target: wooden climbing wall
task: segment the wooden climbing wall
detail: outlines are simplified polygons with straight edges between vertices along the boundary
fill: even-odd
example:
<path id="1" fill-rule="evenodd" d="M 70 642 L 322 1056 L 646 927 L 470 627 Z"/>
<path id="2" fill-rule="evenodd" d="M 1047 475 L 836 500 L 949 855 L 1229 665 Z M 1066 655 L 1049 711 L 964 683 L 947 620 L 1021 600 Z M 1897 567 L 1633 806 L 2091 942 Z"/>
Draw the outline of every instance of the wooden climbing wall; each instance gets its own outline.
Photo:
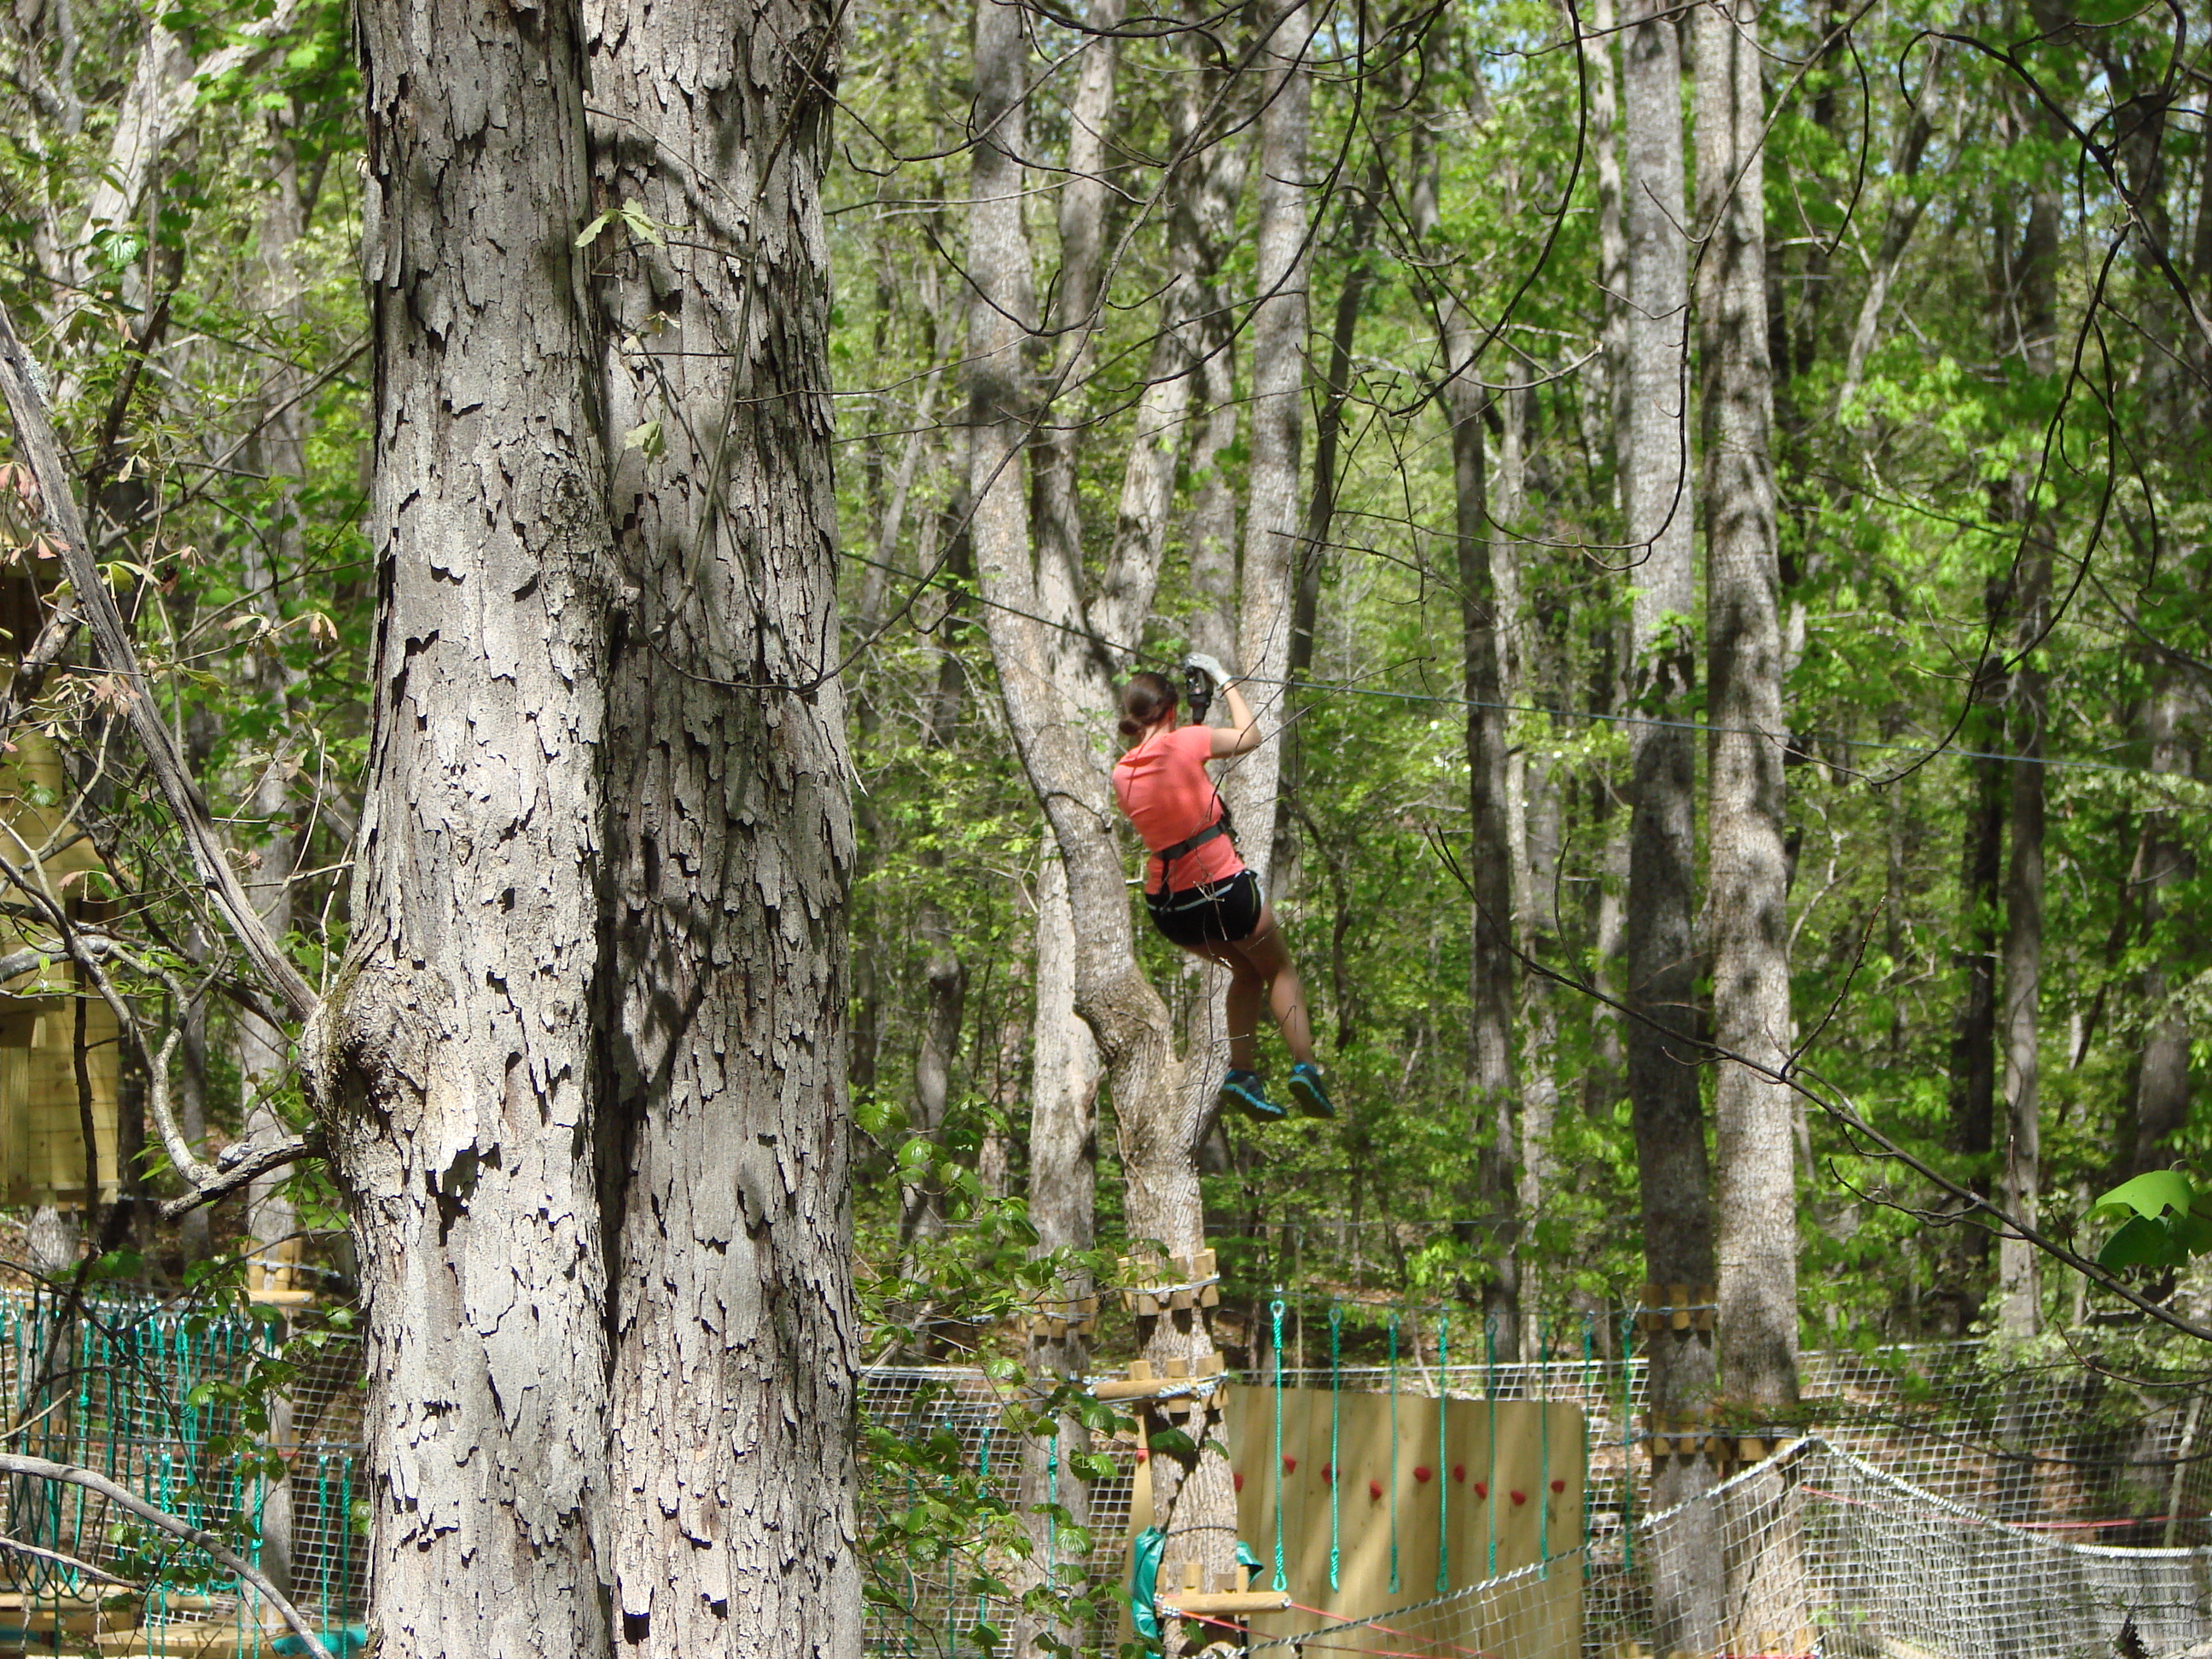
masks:
<path id="1" fill-rule="evenodd" d="M 76 1063 L 79 1003 L 82 1001 L 86 1060 L 100 1197 L 110 1201 L 118 1191 L 118 1026 L 106 1002 L 63 961 L 21 975 L 0 988 L 0 1202 L 14 1205 L 82 1203 L 88 1188 L 82 1092 Z M 18 731 L 13 752 L 0 755 L 0 857 L 83 920 L 99 903 L 87 890 L 86 874 L 102 866 L 96 853 L 64 816 L 69 784 L 52 740 L 36 732 Z M 0 954 L 24 943 L 24 933 L 0 918 Z M 9 891 L 10 902 L 23 904 L 23 894 Z M 13 888 L 13 881 L 0 874 L 0 888 Z"/>
<path id="2" fill-rule="evenodd" d="M 1525 1659 L 1576 1659 L 1582 1648 L 1583 1572 L 1574 1552 L 1583 1540 L 1584 1426 L 1581 1407 L 1566 1402 L 1445 1401 L 1432 1398 L 1285 1389 L 1280 1392 L 1280 1462 L 1275 1455 L 1277 1391 L 1264 1386 L 1231 1388 L 1225 1404 L 1228 1446 L 1238 1480 L 1239 1534 L 1265 1565 L 1254 1587 L 1271 1586 L 1278 1535 L 1276 1478 L 1280 1475 L 1280 1540 L 1292 1612 L 1253 1618 L 1255 1637 L 1292 1638 L 1335 1622 L 1373 1618 L 1558 1557 L 1570 1556 L 1480 1608 L 1480 1649 Z M 1458 1658 L 1467 1642 L 1436 1637 L 1437 1619 L 1420 1619 L 1430 1636 L 1400 1639 L 1382 1635 L 1345 1645 Z M 1150 1481 L 1140 1466 L 1133 1501 L 1132 1531 L 1152 1523 Z M 1337 1571 L 1331 1583 L 1332 1518 Z"/>

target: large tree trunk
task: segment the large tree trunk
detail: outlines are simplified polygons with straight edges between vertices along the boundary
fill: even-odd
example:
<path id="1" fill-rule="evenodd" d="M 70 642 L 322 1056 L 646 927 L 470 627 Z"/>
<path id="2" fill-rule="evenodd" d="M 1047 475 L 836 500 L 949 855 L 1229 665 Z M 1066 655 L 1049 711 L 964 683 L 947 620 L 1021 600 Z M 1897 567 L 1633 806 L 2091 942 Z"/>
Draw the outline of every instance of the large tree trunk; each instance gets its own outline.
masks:
<path id="1" fill-rule="evenodd" d="M 1713 1223 L 1699 1085 L 1692 926 L 1694 867 L 1694 744 L 1689 731 L 1655 722 L 1688 719 L 1693 682 L 1692 526 L 1686 398 L 1687 287 L 1680 51 L 1672 14 L 1646 0 L 1634 0 L 1624 42 L 1623 92 L 1630 301 L 1626 338 L 1631 442 L 1626 495 L 1635 706 L 1646 722 L 1630 726 L 1632 811 L 1626 921 L 1628 1080 L 1637 1146 L 1646 1279 L 1662 1297 L 1680 1288 L 1702 1302 L 1716 1279 Z M 1717 1476 L 1702 1436 L 1715 1388 L 1711 1334 L 1694 1318 L 1686 1331 L 1659 1320 L 1650 1338 L 1650 1407 L 1654 1431 L 1698 1430 L 1654 1455 L 1651 1503 L 1666 1509 L 1710 1490 Z M 1701 1505 L 1653 1543 L 1655 1615 L 1662 1648 L 1703 1650 L 1717 1640 L 1721 1587 L 1717 1521 Z"/>
<path id="2" fill-rule="evenodd" d="M 355 1222 L 365 1300 L 372 1614 L 385 1658 L 603 1653 L 610 1640 L 596 1519 L 605 1471 L 605 1277 L 592 1160 L 599 1062 L 589 1014 L 604 954 L 597 863 L 605 826 L 600 680 L 611 565 L 593 351 L 574 242 L 586 214 L 582 48 L 570 13 L 495 14 L 462 4 L 370 0 L 356 14 L 369 130 L 363 246 L 376 364 L 373 532 L 382 594 L 374 666 L 374 723 L 348 957 L 307 1049 L 319 1063 L 319 1106 Z"/>
<path id="3" fill-rule="evenodd" d="M 1709 684 L 1709 900 L 1714 1040 L 1723 1049 L 1780 1073 L 1792 1047 L 1788 959 L 1787 860 L 1784 847 L 1784 711 L 1764 250 L 1763 120 L 1756 8 L 1745 0 L 1697 11 L 1698 222 L 1709 236 L 1699 272 Z M 1715 1075 L 1719 1348 L 1726 1395 L 1756 1412 L 1787 1413 L 1797 1401 L 1796 1229 L 1794 1170 L 1794 1095 L 1783 1084 L 1723 1059 Z"/>
<path id="4" fill-rule="evenodd" d="M 972 160 L 967 268 L 975 296 L 969 308 L 969 413 L 973 547 L 1003 699 L 1023 768 L 1051 826 L 1064 865 L 1074 927 L 1074 1007 L 1096 1036 L 1115 1101 L 1126 1180 L 1125 1215 L 1130 1235 L 1188 1256 L 1203 1247 L 1203 1209 L 1195 1152 L 1215 1113 L 1212 1096 L 1182 1089 L 1166 1006 L 1139 969 L 1103 747 L 1112 728 L 1099 678 L 1076 667 L 1037 618 L 1042 603 L 1024 506 L 1023 458 L 1030 442 L 1030 399 L 1023 360 L 1034 295 L 1021 212 L 1024 51 L 1019 9 L 1005 0 L 978 0 L 975 15 Z M 1194 1449 L 1152 1460 L 1155 1502 L 1174 1561 L 1194 1560 L 1212 1572 L 1231 1569 L 1235 1534 L 1232 1479 L 1218 1437 L 1193 1422 Z M 1140 1320 L 1139 1344 L 1163 1375 L 1170 1358 L 1198 1364 L 1215 1352 L 1203 1311 L 1189 1309 Z M 1129 586 L 1150 592 L 1151 580 L 1139 572 Z"/>
<path id="5" fill-rule="evenodd" d="M 1066 173 L 1059 204 L 1060 270 L 1052 325 L 1060 362 L 1051 382 L 1065 401 L 1048 414 L 1036 457 L 1035 530 L 1042 614 L 1064 629 L 1050 645 L 1058 679 L 1099 679 L 1106 668 L 1100 652 L 1084 639 L 1085 570 L 1079 471 L 1089 423 L 1081 383 L 1095 367 L 1109 193 L 1105 160 L 1112 121 L 1122 0 L 1091 0 L 1086 21 L 1098 33 L 1088 39 L 1070 112 Z M 1032 1027 L 1033 1060 L 1029 1208 L 1040 1255 L 1090 1249 L 1094 1241 L 1096 1042 L 1074 1011 L 1073 915 L 1057 850 L 1048 847 L 1037 890 Z M 1089 1525 L 1088 1486 L 1072 1463 L 1090 1444 L 1080 1420 L 1062 1414 L 1052 1436 L 1032 1436 L 1022 1445 L 1019 1497 L 1032 1553 L 1011 1577 L 1018 1595 L 1060 1574 L 1056 1510 L 1077 1528 Z M 1088 1276 L 1074 1273 L 1059 1285 L 1059 1301 L 1031 1326 L 1027 1357 L 1036 1385 L 1048 1389 L 1083 1376 L 1090 1357 L 1075 1306 L 1095 1288 Z M 1188 381 L 1172 362 L 1180 344 L 1171 330 L 1159 342 L 1172 387 L 1147 388 L 1163 398 L 1152 419 L 1178 429 Z M 1047 1630 L 1056 1643 L 1079 1642 L 1081 1632 L 1036 1620 L 1024 1608 L 1014 1620 L 1012 1652 L 1027 1655 Z M 1165 499 L 1154 507 L 1141 461 L 1130 458 L 1137 483 L 1133 515 L 1148 526 L 1164 526 Z M 1176 434 L 1152 435 L 1146 459 L 1171 471 Z M 1139 630 L 1151 595 L 1130 621 Z M 1135 645 L 1133 635 L 1112 636 L 1114 646 Z M 1163 299 L 1163 321 L 1177 299 Z"/>
<path id="6" fill-rule="evenodd" d="M 624 609 L 609 672 L 607 842 L 615 969 L 604 991 L 610 1225 L 621 1230 L 612 1296 L 611 1579 L 626 1650 L 646 1655 L 800 1654 L 851 1659 L 861 1644 L 860 1568 L 854 1546 L 855 1313 L 850 1289 L 844 917 L 852 844 L 842 690 L 824 677 L 836 662 L 827 247 L 817 191 L 827 151 L 836 24 L 815 0 L 618 7 L 591 1 L 596 210 L 633 203 L 682 235 L 601 245 L 594 271 L 609 324 L 604 374 L 610 431 L 658 422 L 663 453 L 636 444 L 614 458 L 611 498 Z"/>

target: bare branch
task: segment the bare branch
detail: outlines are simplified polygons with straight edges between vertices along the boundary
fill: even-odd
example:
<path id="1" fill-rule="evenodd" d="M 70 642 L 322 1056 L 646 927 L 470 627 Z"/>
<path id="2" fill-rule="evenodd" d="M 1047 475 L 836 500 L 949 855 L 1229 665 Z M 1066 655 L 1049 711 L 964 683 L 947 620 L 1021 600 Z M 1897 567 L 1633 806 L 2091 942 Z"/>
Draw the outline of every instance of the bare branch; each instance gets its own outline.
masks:
<path id="1" fill-rule="evenodd" d="M 59 1551 L 28 1543 L 0 1533 L 0 1551 L 14 1553 L 52 1562 L 102 1583 L 135 1592 L 144 1589 L 144 1586 L 116 1576 L 84 1560 Z"/>
<path id="2" fill-rule="evenodd" d="M 215 1174 L 202 1174 L 208 1168 L 204 1164 L 186 1177 L 194 1189 L 191 1193 L 162 1201 L 159 1212 L 161 1219 L 173 1220 L 202 1205 L 212 1203 L 244 1187 L 262 1175 L 321 1154 L 323 1149 L 318 1137 L 294 1136 L 276 1143 L 240 1142 L 228 1147 L 218 1156 Z"/>
<path id="3" fill-rule="evenodd" d="M 87 615 L 102 662 L 125 686 L 127 718 L 149 760 L 153 775 L 183 834 L 201 884 L 251 957 L 294 1017 L 307 1018 L 318 1006 L 316 992 L 281 950 L 231 867 L 208 805 L 153 697 L 120 611 L 94 556 L 46 405 L 42 380 L 4 311 L 0 309 L 0 387 L 15 425 L 17 439 L 39 487 L 42 515 L 59 549 L 75 597 Z"/>
<path id="4" fill-rule="evenodd" d="M 79 1486 L 99 1494 L 157 1529 L 204 1551 L 226 1570 L 252 1586 L 279 1612 L 313 1659 L 332 1659 L 318 1634 L 298 1608 L 261 1571 L 228 1547 L 221 1539 L 164 1511 L 106 1476 L 89 1469 L 17 1454 L 0 1453 L 0 1474 Z"/>

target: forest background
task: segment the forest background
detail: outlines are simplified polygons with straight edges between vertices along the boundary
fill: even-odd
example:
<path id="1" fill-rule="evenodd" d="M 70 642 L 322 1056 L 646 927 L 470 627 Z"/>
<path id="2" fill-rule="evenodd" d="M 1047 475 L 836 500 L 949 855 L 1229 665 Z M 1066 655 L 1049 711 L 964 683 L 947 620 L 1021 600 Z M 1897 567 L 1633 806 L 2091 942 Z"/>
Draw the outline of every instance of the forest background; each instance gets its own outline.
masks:
<path id="1" fill-rule="evenodd" d="M 1523 3 L 1073 12 L 841 7 L 811 73 L 836 94 L 818 230 L 829 264 L 841 666 L 851 736 L 853 1205 L 870 1358 L 992 1355 L 1032 1250 L 1155 1239 L 1219 1251 L 1231 1358 L 1255 1356 L 1271 1297 L 1443 1310 L 1504 1356 L 1583 1337 L 1611 1352 L 1649 1284 L 1714 1285 L 1714 1228 L 1761 1252 L 1774 1351 L 2002 1331 L 2021 1341 L 2141 1314 L 1990 1232 L 1974 1196 L 2077 1242 L 2095 1195 L 2125 1177 L 2199 1159 L 2207 978 L 2203 784 L 2212 204 L 2205 18 L 2188 9 L 1889 4 L 1580 10 Z M 343 6 L 139 9 L 17 0 L 3 24 L 0 300 L 39 359 L 109 585 L 254 905 L 308 981 L 327 985 L 349 941 L 372 710 L 372 319 L 361 283 L 363 94 Z M 1273 743 L 1226 787 L 1305 972 L 1340 1118 L 1271 1127 L 1189 1116 L 1199 1231 L 1173 1237 L 1128 1160 L 1158 1159 L 1098 1053 L 1097 888 L 1047 825 L 1056 766 L 1110 755 L 1096 686 L 1193 648 L 1248 669 Z M 128 690 L 87 650 L 61 646 L 27 708 L 73 763 L 71 802 L 106 860 L 95 921 L 176 966 L 135 984 L 175 1036 L 160 1085 L 126 1062 L 126 1153 L 147 1146 L 149 1096 L 171 1091 L 187 1144 L 264 1146 L 310 1127 L 281 1009 L 180 993 L 217 946 L 167 815 L 121 735 Z M 308 1164 L 172 1226 L 151 1217 L 173 1182 L 156 1154 L 131 1163 L 119 1203 L 30 1218 L 33 1268 L 175 1280 L 229 1240 L 314 1231 L 334 1272 L 352 1272 L 338 1190 Z M 649 270 L 696 227 L 614 179 L 574 227 L 586 268 Z M 6 475 L 17 654 L 70 599 L 21 449 Z M 1218 988 L 1139 928 L 1134 957 L 1204 1085 Z M 645 398 L 611 463 L 652 477 L 680 434 Z M 629 346 L 669 325 L 650 304 L 626 317 Z"/>

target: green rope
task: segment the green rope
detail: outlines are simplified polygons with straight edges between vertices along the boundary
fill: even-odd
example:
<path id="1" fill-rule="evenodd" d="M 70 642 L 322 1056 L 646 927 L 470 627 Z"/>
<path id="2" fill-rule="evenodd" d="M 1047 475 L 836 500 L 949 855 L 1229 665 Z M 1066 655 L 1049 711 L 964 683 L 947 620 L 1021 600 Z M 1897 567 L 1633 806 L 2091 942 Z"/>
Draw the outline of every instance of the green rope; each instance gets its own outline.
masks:
<path id="1" fill-rule="evenodd" d="M 1633 1503 L 1636 1488 L 1633 1432 L 1632 1419 L 1632 1344 L 1633 1313 L 1623 1315 L 1620 1348 L 1622 1364 L 1621 1432 L 1626 1475 L 1623 1489 L 1622 1528 L 1624 1574 L 1632 1570 Z"/>
<path id="2" fill-rule="evenodd" d="M 1543 1563 L 1540 1576 L 1548 1579 L 1549 1571 L 1548 1527 L 1550 1488 L 1549 1460 L 1549 1399 L 1539 1399 L 1538 1404 L 1540 1417 L 1540 1478 L 1538 1497 L 1540 1506 L 1539 1560 Z"/>
<path id="3" fill-rule="evenodd" d="M 1342 1473 L 1340 1463 L 1340 1348 L 1341 1308 L 1332 1303 L 1329 1312 L 1331 1373 L 1331 1424 L 1329 1473 L 1330 1517 L 1329 1586 L 1333 1593 L 1340 1588 L 1340 1507 Z"/>
<path id="4" fill-rule="evenodd" d="M 1274 1461 L 1272 1481 L 1274 1496 L 1273 1573 L 1270 1589 L 1280 1592 L 1287 1589 L 1283 1531 L 1283 1389 L 1281 1350 L 1285 1303 L 1278 1297 L 1271 1304 L 1273 1327 L 1274 1392 Z"/>
<path id="5" fill-rule="evenodd" d="M 1590 1535 L 1589 1519 L 1590 1490 L 1589 1476 L 1589 1443 L 1587 1422 L 1585 1419 L 1583 1437 L 1583 1469 L 1581 1540 L 1583 1547 L 1582 1557 L 1583 1577 L 1587 1580 L 1589 1569 L 1588 1546 Z M 1583 1317 L 1583 1363 L 1582 1395 L 1586 1400 L 1589 1395 L 1589 1381 L 1593 1356 L 1593 1318 L 1587 1311 Z"/>
<path id="6" fill-rule="evenodd" d="M 995 1425 L 987 1419 L 981 1425 L 978 1465 L 979 1485 L 988 1492 L 990 1472 L 991 1443 Z M 976 1623 L 988 1623 L 988 1598 L 979 1591 L 976 1611 Z M 1048 1533 L 1048 1552 L 1050 1547 Z"/>
<path id="7" fill-rule="evenodd" d="M 1390 1404 L 1389 1534 L 1389 1592 L 1395 1595 L 1401 1589 L 1399 1549 L 1398 1505 L 1399 1427 L 1398 1418 L 1398 1315 L 1394 1310 L 1389 1319 L 1389 1376 Z"/>
<path id="8" fill-rule="evenodd" d="M 1488 1315 L 1485 1320 L 1486 1379 L 1488 1424 L 1488 1459 L 1486 1510 L 1487 1530 L 1487 1577 L 1498 1577 L 1497 1516 L 1498 1496 L 1497 1486 L 1497 1398 L 1495 1369 L 1495 1315 Z"/>
<path id="9" fill-rule="evenodd" d="M 1446 1593 L 1449 1584 L 1449 1486 L 1447 1440 L 1447 1388 L 1449 1358 L 1449 1316 L 1439 1316 L 1437 1335 L 1438 1377 L 1437 1411 L 1437 1458 L 1436 1478 L 1438 1492 L 1438 1548 L 1436 1592 L 1440 1595 Z"/>

